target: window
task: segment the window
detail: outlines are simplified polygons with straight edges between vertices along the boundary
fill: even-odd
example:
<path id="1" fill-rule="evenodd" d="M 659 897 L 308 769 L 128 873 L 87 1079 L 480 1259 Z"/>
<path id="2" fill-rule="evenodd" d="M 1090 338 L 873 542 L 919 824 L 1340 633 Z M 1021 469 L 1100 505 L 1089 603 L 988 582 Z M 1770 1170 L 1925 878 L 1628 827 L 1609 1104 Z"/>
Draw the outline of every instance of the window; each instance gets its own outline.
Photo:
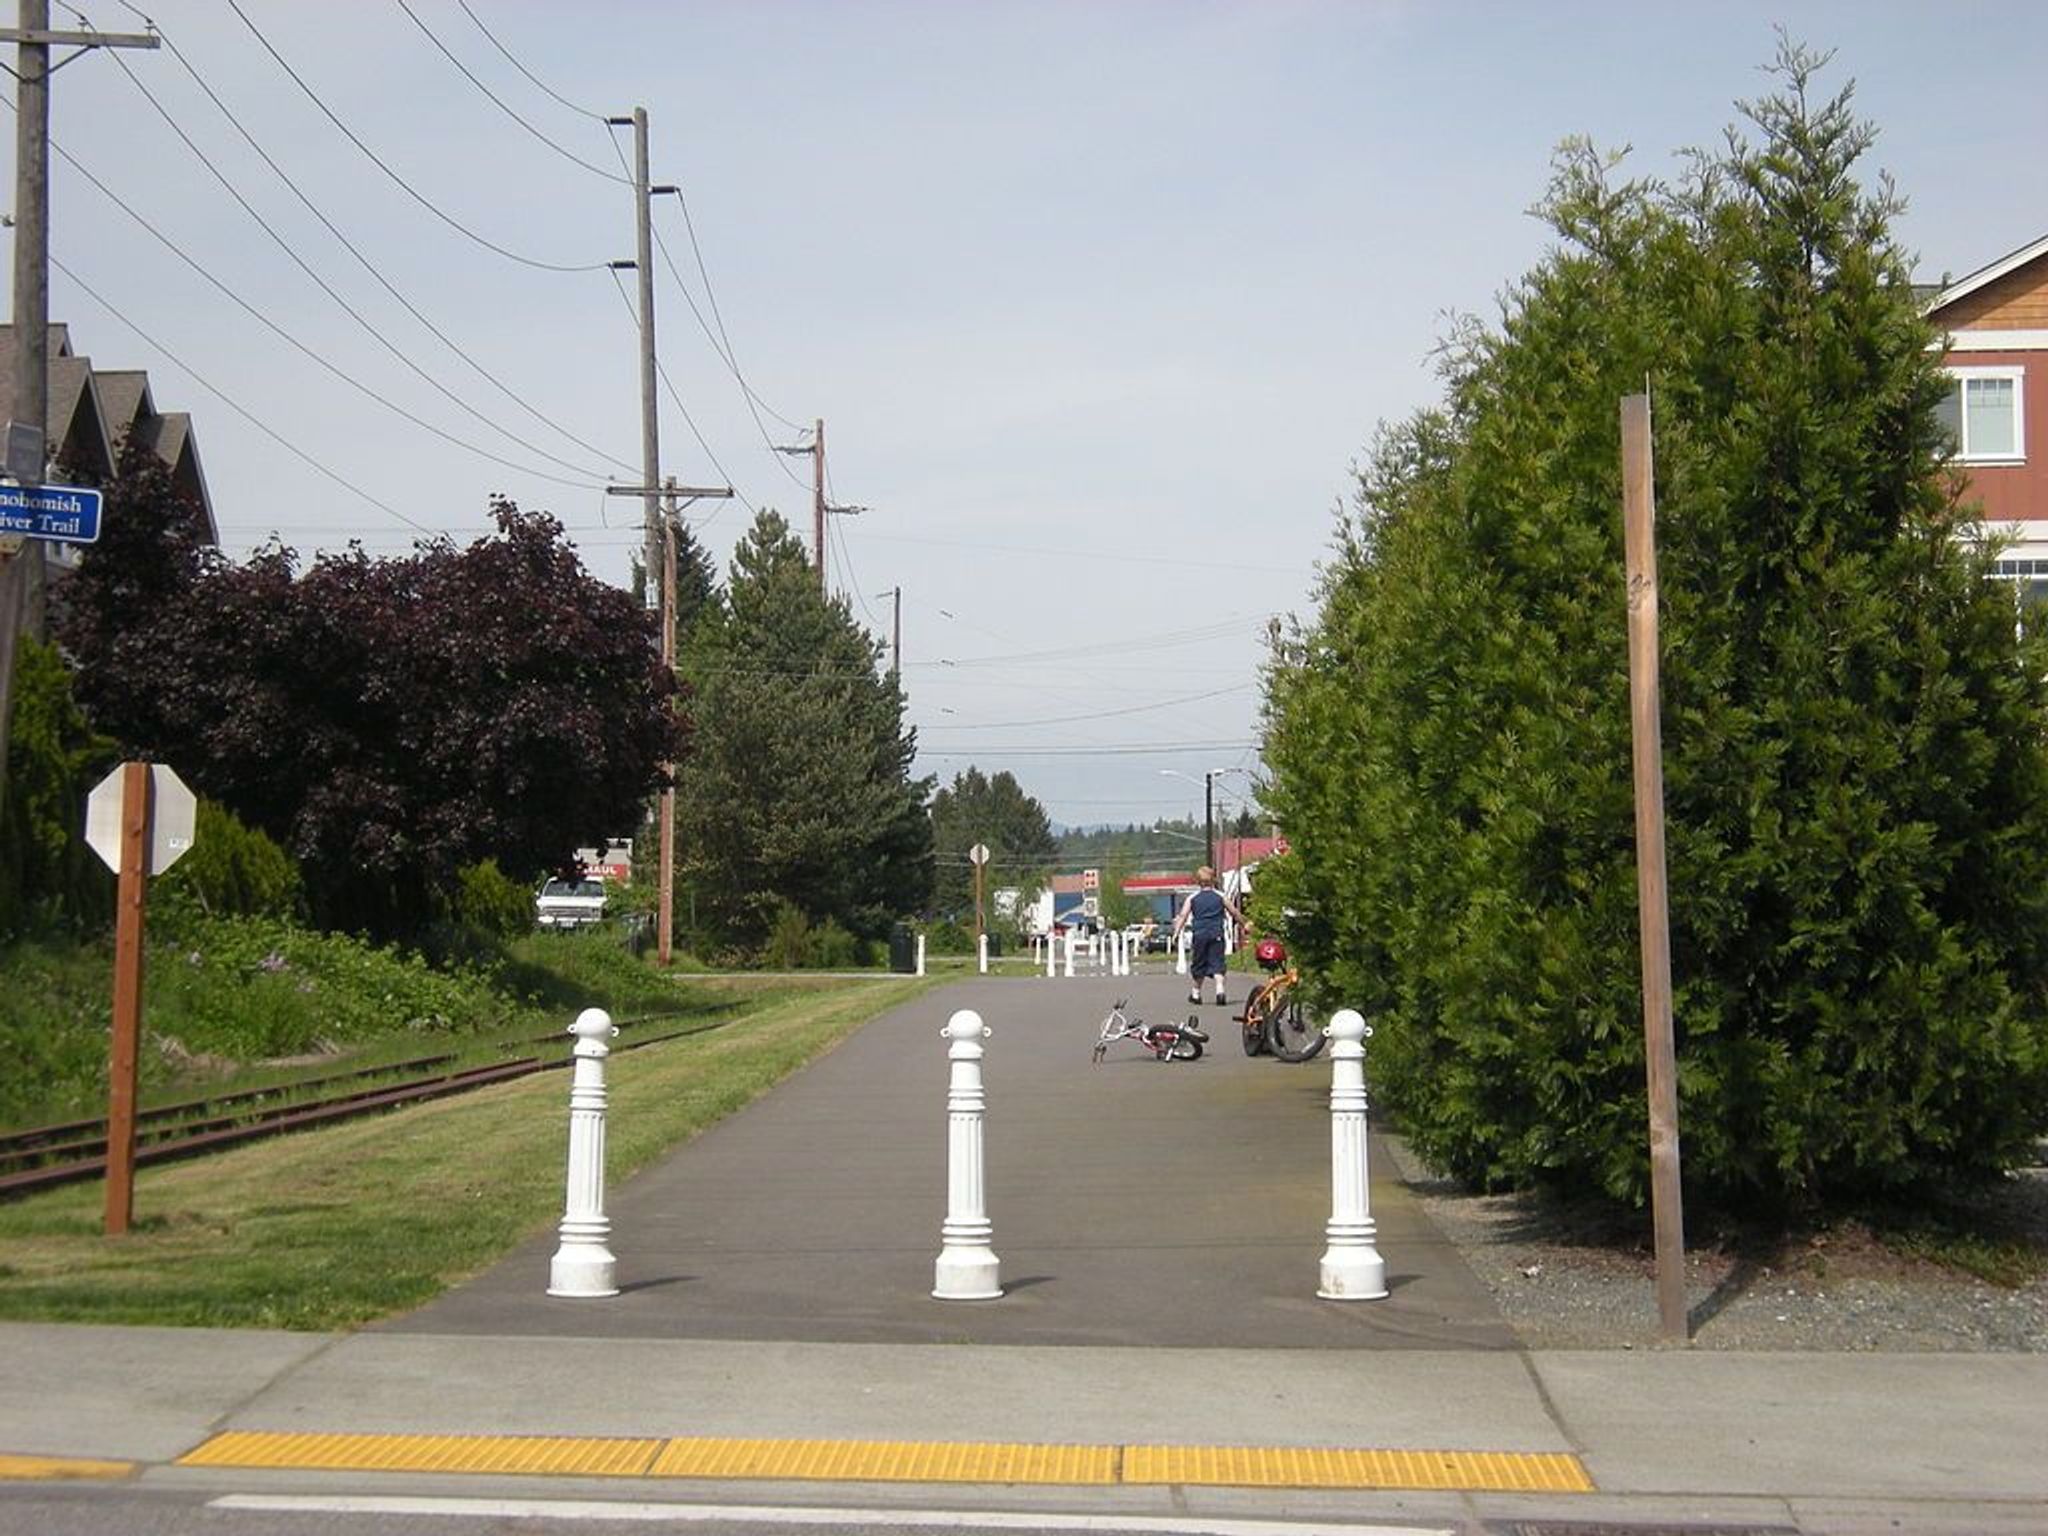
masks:
<path id="1" fill-rule="evenodd" d="M 1953 387 L 1937 409 L 1937 417 L 1955 442 L 1957 458 L 1967 463 L 2018 463 L 2024 461 L 2023 415 L 2023 369 L 2015 367 L 1949 368 Z"/>
<path id="2" fill-rule="evenodd" d="M 2048 618 L 2048 559 L 2006 556 L 1994 561 L 1992 578 L 2009 583 L 2013 591 L 2022 632 L 2035 632 Z"/>

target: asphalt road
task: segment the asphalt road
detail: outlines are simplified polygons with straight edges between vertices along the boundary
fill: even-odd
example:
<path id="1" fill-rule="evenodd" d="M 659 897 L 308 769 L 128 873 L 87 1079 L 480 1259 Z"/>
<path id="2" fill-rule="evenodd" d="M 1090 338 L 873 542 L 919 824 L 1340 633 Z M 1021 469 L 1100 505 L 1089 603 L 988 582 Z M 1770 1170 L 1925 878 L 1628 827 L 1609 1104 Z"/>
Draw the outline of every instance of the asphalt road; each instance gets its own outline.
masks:
<path id="1" fill-rule="evenodd" d="M 1214 1040 L 1201 1062 L 1160 1064 L 1127 1043 L 1093 1066 L 1090 1052 L 1109 1001 L 1128 993 L 1135 1012 L 1156 1019 L 1187 1014 L 1183 981 L 1161 970 L 1131 978 L 979 978 L 938 990 L 880 1018 L 748 1108 L 609 1193 L 620 1297 L 574 1302 L 544 1295 L 555 1234 L 539 1235 L 488 1272 L 384 1329 L 441 1334 L 871 1342 L 1345 1349 L 1509 1349 L 1514 1341 L 1481 1285 L 1376 1158 L 1372 1198 L 1392 1293 L 1386 1300 L 1332 1304 L 1314 1296 L 1329 1210 L 1328 1059 L 1297 1066 L 1244 1056 L 1226 1009 L 1198 1010 Z M 946 1202 L 946 1019 L 958 1008 L 975 1007 L 993 1032 L 985 1043 L 987 1203 L 1005 1295 L 991 1302 L 940 1302 L 929 1296 Z"/>

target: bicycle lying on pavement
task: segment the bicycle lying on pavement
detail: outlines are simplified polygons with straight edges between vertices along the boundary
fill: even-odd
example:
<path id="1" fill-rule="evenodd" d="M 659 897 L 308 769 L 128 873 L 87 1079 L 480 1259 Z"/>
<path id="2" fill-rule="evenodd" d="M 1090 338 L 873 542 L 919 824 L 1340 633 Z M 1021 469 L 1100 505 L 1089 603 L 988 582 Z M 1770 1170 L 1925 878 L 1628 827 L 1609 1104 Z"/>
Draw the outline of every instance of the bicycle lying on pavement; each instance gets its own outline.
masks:
<path id="1" fill-rule="evenodd" d="M 1118 999 L 1103 1022 L 1100 1035 L 1093 1049 L 1092 1062 L 1101 1064 L 1110 1045 L 1129 1040 L 1149 1051 L 1160 1061 L 1189 1061 L 1201 1058 L 1208 1035 L 1196 1026 L 1193 1019 L 1148 1025 L 1143 1020 L 1126 1015 L 1127 999 Z"/>
<path id="2" fill-rule="evenodd" d="M 1301 972 L 1288 962 L 1284 946 L 1276 939 L 1261 940 L 1256 950 L 1257 962 L 1269 972 L 1269 977 L 1250 993 L 1241 1019 L 1243 1048 L 1247 1056 L 1270 1054 L 1290 1063 L 1304 1062 L 1316 1056 L 1326 1044 L 1324 1034 L 1307 1020 L 1300 995 Z"/>

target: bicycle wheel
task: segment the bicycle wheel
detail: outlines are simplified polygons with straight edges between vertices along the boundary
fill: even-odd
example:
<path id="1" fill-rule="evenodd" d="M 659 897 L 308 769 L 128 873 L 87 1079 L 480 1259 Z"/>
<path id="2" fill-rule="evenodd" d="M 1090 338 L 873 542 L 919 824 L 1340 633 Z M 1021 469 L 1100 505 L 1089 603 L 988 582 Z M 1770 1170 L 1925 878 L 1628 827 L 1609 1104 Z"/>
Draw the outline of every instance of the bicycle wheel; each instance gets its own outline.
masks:
<path id="1" fill-rule="evenodd" d="M 1174 1060 L 1189 1061 L 1199 1059 L 1203 1054 L 1203 1045 L 1200 1040 L 1186 1034 L 1177 1032 L 1170 1050 L 1170 1058 Z"/>
<path id="2" fill-rule="evenodd" d="M 1242 1020 L 1242 1045 L 1246 1056 L 1255 1057 L 1269 1050 L 1265 1014 L 1266 999 L 1272 983 L 1266 982 L 1255 988 L 1248 998 Z"/>
<path id="3" fill-rule="evenodd" d="M 1307 1020 L 1299 997 L 1288 997 L 1271 1022 L 1270 1031 L 1273 1051 L 1281 1060 L 1292 1063 L 1304 1062 L 1319 1054 L 1325 1044 L 1325 1036 Z"/>

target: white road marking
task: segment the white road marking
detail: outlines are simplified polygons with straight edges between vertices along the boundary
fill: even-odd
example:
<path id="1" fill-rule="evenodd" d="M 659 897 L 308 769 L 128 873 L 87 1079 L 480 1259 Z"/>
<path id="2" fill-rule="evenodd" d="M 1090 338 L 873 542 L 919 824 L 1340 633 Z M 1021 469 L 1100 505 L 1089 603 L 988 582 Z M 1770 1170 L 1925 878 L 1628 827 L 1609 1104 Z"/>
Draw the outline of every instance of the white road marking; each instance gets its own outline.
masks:
<path id="1" fill-rule="evenodd" d="M 470 1518 L 753 1523 L 820 1526 L 944 1527 L 989 1530 L 1054 1530 L 1093 1533 L 1158 1533 L 1162 1536 L 1320 1536 L 1334 1530 L 1349 1530 L 1360 1536 L 1456 1536 L 1455 1528 L 1313 1521 L 1268 1521 L 1172 1516 L 1079 1515 L 1049 1511 L 1042 1513 L 838 1508 L 569 1500 L 237 1494 L 215 1498 L 208 1507 L 242 1511 L 457 1516 Z"/>

